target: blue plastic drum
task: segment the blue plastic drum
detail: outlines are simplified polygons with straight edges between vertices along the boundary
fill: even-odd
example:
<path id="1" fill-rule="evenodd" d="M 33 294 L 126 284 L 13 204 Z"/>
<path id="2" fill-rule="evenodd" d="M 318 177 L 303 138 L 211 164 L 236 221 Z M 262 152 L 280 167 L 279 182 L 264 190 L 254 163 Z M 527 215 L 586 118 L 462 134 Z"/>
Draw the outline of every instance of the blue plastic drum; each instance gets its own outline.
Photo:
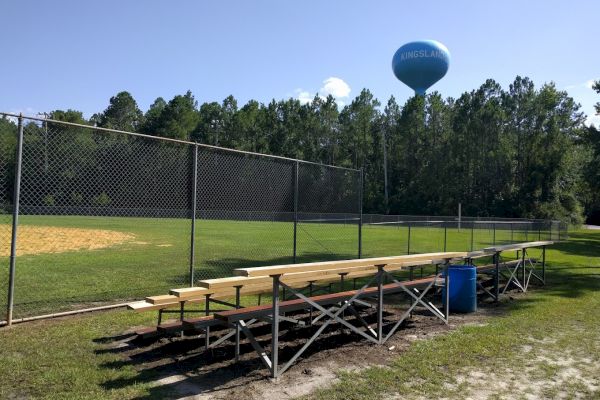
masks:
<path id="1" fill-rule="evenodd" d="M 449 307 L 451 312 L 466 313 L 476 312 L 477 308 L 477 275 L 475 266 L 465 265 L 451 265 L 448 269 L 450 283 L 449 284 Z M 446 288 L 443 288 L 443 294 L 444 304 L 446 297 Z"/>

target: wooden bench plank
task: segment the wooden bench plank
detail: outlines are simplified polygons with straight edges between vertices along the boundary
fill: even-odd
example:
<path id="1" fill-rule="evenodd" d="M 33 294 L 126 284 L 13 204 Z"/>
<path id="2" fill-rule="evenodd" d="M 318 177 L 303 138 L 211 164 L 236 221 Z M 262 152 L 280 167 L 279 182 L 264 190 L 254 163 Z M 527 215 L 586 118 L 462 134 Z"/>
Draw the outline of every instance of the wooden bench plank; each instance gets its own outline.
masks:
<path id="1" fill-rule="evenodd" d="M 365 277 L 377 273 L 377 269 L 372 266 L 364 266 L 355 268 L 344 268 L 333 270 L 312 271 L 305 273 L 286 274 L 281 278 L 282 282 L 293 287 L 302 287 L 307 285 L 311 282 L 326 283 L 340 280 L 340 274 L 343 273 L 348 278 Z M 235 295 L 235 286 L 241 286 L 240 293 L 244 295 L 263 293 L 270 293 L 272 290 L 272 277 L 260 277 L 260 280 L 249 280 L 245 277 L 232 277 L 235 279 L 220 280 L 216 283 L 221 287 L 218 289 L 209 289 L 214 291 L 212 297 L 216 298 L 220 296 L 225 297 L 230 297 Z M 169 291 L 179 299 L 194 299 L 202 297 L 208 292 L 203 288 L 185 288 L 181 289 L 173 289 Z M 400 270 L 412 266 L 426 265 L 438 262 L 443 262 L 443 260 L 416 260 L 388 265 L 385 269 L 390 272 Z M 243 282 L 264 282 L 264 283 L 245 286 L 237 285 Z M 231 285 L 231 287 L 226 287 L 222 285 Z"/>
<path id="2" fill-rule="evenodd" d="M 180 301 L 176 296 L 170 295 L 157 295 L 159 296 L 154 296 L 146 297 L 146 302 L 156 305 L 167 304 Z"/>
<path id="3" fill-rule="evenodd" d="M 505 245 L 493 246 L 484 248 L 483 251 L 494 253 L 497 252 L 515 250 L 527 249 L 527 248 L 547 246 L 554 244 L 554 241 L 535 241 L 533 242 L 528 242 L 520 243 Z"/>
<path id="4" fill-rule="evenodd" d="M 467 252 L 440 252 L 436 253 L 426 253 L 422 254 L 372 258 L 309 263 L 285 265 L 278 265 L 265 267 L 245 268 L 234 269 L 233 273 L 238 276 L 255 277 L 262 276 L 279 275 L 302 272 L 308 272 L 320 270 L 336 269 L 357 267 L 381 265 L 395 264 L 399 263 L 429 259 L 443 259 L 462 258 L 466 257 Z"/>
<path id="5" fill-rule="evenodd" d="M 211 289 L 194 287 L 190 288 L 171 289 L 171 295 L 152 296 L 145 301 L 129 303 L 127 308 L 140 312 L 180 307 L 181 301 L 197 303 L 205 302 L 205 296 L 209 293 L 212 298 L 235 297 L 235 287 L 222 287 L 218 289 Z M 326 283 L 340 280 L 340 273 L 346 273 L 345 278 L 356 278 L 374 275 L 378 270 L 372 266 L 365 266 L 356 268 L 343 268 L 336 270 L 326 270 L 306 273 L 290 274 L 281 278 L 283 282 L 293 287 L 303 287 L 312 282 Z M 242 295 L 247 295 L 263 293 L 270 293 L 272 289 L 272 277 L 261 277 L 265 283 L 261 285 L 243 286 L 240 291 Z M 426 265 L 444 261 L 438 260 L 425 259 L 408 261 L 388 265 L 384 268 L 390 272 L 397 271 L 412 266 Z M 232 277 L 236 279 L 249 279 L 242 277 Z M 234 280 L 229 280 L 228 284 L 233 284 Z"/>
<path id="6" fill-rule="evenodd" d="M 134 311 L 138 312 L 142 312 L 180 307 L 182 299 L 178 299 L 178 301 L 174 302 L 158 304 L 153 304 L 149 302 L 145 301 L 138 301 L 127 304 L 127 308 Z M 204 298 L 195 298 L 193 299 L 184 299 L 185 303 L 191 303 L 195 304 L 204 302 Z"/>

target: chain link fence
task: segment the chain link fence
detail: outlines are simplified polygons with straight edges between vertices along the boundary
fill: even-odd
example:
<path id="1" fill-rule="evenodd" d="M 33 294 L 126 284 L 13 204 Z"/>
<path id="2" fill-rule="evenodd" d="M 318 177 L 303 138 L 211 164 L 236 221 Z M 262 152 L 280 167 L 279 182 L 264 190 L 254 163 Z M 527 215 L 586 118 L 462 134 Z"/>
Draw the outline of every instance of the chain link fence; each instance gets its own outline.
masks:
<path id="1" fill-rule="evenodd" d="M 297 160 L 263 155 L 37 118 L 23 118 L 23 151 L 21 160 L 19 221 L 13 315 L 14 319 L 115 304 L 166 292 L 173 288 L 194 285 L 198 280 L 231 275 L 234 268 L 323 259 L 357 257 L 358 220 L 350 224 L 312 222 L 315 213 L 360 215 L 360 171 L 313 164 Z M 2 242 L 9 244 L 15 161 L 14 143 L 17 137 L 17 124 L 2 124 L 2 157 L 0 169 L 3 175 Z M 8 271 L 8 246 L 2 254 L 6 266 L 2 271 Z M 4 291 L 9 281 L 5 272 L 0 285 Z M 9 293 L 1 293 L 4 302 Z"/>
<path id="2" fill-rule="evenodd" d="M 567 239 L 567 224 L 559 221 L 535 219 L 483 218 L 468 217 L 434 216 L 385 215 L 367 214 L 363 216 L 363 254 L 367 257 L 384 256 L 397 253 L 403 250 L 405 254 L 446 251 L 471 251 L 498 245 L 541 240 L 549 240 L 558 241 Z"/>
<path id="3" fill-rule="evenodd" d="M 43 119 L 21 117 L 0 113 L 0 307 L 7 311 L 11 238 L 16 183 L 20 184 L 19 224 L 16 245 L 16 265 L 13 316 L 14 320 L 122 303 L 152 295 L 167 293 L 169 289 L 194 285 L 199 280 L 231 275 L 234 268 L 302 262 L 449 250 L 467 250 L 493 244 L 528 240 L 564 238 L 564 229 L 555 221 L 478 220 L 465 218 L 398 216 L 362 214 L 362 172 L 358 170 L 321 165 L 302 161 Z M 23 127 L 21 175 L 16 177 L 18 125 Z"/>

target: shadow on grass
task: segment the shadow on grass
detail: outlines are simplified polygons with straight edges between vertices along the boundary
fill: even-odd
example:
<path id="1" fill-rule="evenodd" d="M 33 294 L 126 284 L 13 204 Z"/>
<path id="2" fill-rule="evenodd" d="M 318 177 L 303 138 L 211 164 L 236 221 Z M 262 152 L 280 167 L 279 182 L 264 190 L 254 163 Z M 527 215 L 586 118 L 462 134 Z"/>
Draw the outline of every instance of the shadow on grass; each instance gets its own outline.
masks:
<path id="1" fill-rule="evenodd" d="M 114 379 L 103 384 L 104 389 L 109 390 L 119 389 L 143 382 L 147 383 L 159 381 L 164 384 L 150 388 L 150 394 L 137 399 L 169 398 L 170 394 L 180 397 L 184 395 L 213 393 L 245 385 L 253 381 L 265 379 L 269 373 L 256 355 L 252 346 L 246 342 L 243 333 L 240 348 L 241 360 L 234 364 L 234 342 L 227 342 L 214 349 L 203 351 L 204 337 L 191 337 L 184 340 L 175 339 L 171 341 L 165 340 L 160 343 L 153 343 L 149 346 L 143 342 L 139 342 L 134 354 L 123 360 L 105 363 L 102 367 L 113 370 L 133 366 L 139 371 L 134 377 Z M 362 341 L 358 335 L 353 334 L 337 325 L 332 325 L 323 332 L 302 355 L 303 360 L 317 353 L 351 345 L 364 346 L 367 341 Z M 293 324 L 281 322 L 279 359 L 280 368 L 301 348 L 309 337 L 318 329 L 320 325 L 299 328 Z M 261 346 L 268 350 L 270 346 L 271 325 L 263 323 L 250 329 Z M 376 322 L 376 314 L 372 313 L 364 317 L 368 324 Z M 414 321 L 407 321 L 403 326 L 408 327 L 413 326 Z M 182 389 L 189 389 L 191 393 L 181 393 Z M 384 333 L 394 324 L 388 324 Z M 120 352 L 120 348 L 116 348 L 114 352 Z M 168 381 L 175 377 L 175 382 Z"/>
<path id="2" fill-rule="evenodd" d="M 103 368 L 112 369 L 134 367 L 138 372 L 132 377 L 114 379 L 103 384 L 106 390 L 122 388 L 142 382 L 147 383 L 159 381 L 164 384 L 149 388 L 150 394 L 139 399 L 167 398 L 172 395 L 178 397 L 184 395 L 213 393 L 263 379 L 269 375 L 249 343 L 242 343 L 241 348 L 242 359 L 237 363 L 233 363 L 233 345 L 230 341 L 217 348 L 206 352 L 202 351 L 205 338 L 197 337 L 184 340 L 168 341 L 164 339 L 150 343 L 139 343 L 136 348 L 125 351 L 120 347 L 99 352 L 121 353 L 122 359 L 104 364 Z M 508 293 L 500 304 L 486 305 L 488 316 L 507 316 L 513 311 L 537 307 L 551 296 L 578 298 L 600 290 L 600 268 L 587 265 L 573 265 L 568 260 L 569 256 L 593 257 L 597 260 L 600 255 L 600 232 L 592 234 L 572 233 L 570 241 L 557 244 L 553 249 L 560 253 L 548 265 L 545 288 L 531 287 L 534 292 L 522 294 Z M 337 324 L 328 328 L 328 334 L 320 337 L 308 348 L 301 358 L 308 358 L 317 353 L 349 345 L 364 346 L 367 342 L 354 334 L 339 334 L 340 328 Z M 282 322 L 280 362 L 283 366 L 304 343 L 318 327 L 297 328 Z M 250 261 L 231 258 L 211 261 L 212 268 L 224 268 L 231 271 L 235 268 L 265 265 L 265 261 Z M 265 325 L 253 327 L 253 332 L 265 350 L 269 348 L 270 325 Z M 301 261 L 332 259 L 329 254 L 315 254 L 306 256 Z M 289 256 L 269 260 L 270 265 L 288 263 Z M 100 338 L 99 343 L 110 343 L 109 338 Z M 370 323 L 373 317 L 368 316 Z"/>
<path id="3" fill-rule="evenodd" d="M 552 248 L 562 252 L 568 255 L 595 257 L 595 258 L 600 257 L 600 230 L 597 231 L 575 232 L 569 234 L 569 240 L 555 244 Z"/>
<path id="4" fill-rule="evenodd" d="M 234 347 L 232 342 L 226 342 L 217 348 L 207 352 L 203 351 L 204 337 L 191 337 L 185 340 L 171 340 L 163 339 L 159 341 L 139 342 L 127 351 L 117 347 L 112 352 L 121 354 L 122 360 L 105 363 L 103 367 L 111 370 L 125 368 L 132 366 L 138 371 L 135 376 L 115 379 L 104 383 L 103 387 L 108 390 L 117 389 L 140 383 L 160 382 L 161 384 L 150 388 L 150 393 L 140 399 L 180 397 L 184 395 L 216 393 L 267 378 L 269 374 L 256 355 L 251 345 L 245 341 L 241 345 L 241 360 L 237 363 L 233 362 Z M 485 315 L 496 317 L 510 315 L 511 312 L 537 306 L 548 296 L 578 297 L 600 289 L 600 280 L 593 274 L 574 275 L 569 268 L 552 269 L 546 288 L 531 285 L 532 293 L 507 293 L 500 304 L 481 302 L 480 307 Z M 368 342 L 357 335 L 342 330 L 338 324 L 333 324 L 306 350 L 301 359 L 306 359 L 320 352 L 336 349 L 346 346 L 369 346 Z M 284 365 L 300 348 L 319 326 L 299 328 L 287 323 L 282 323 L 282 332 L 280 336 L 280 365 Z M 251 328 L 257 340 L 267 351 L 270 347 L 270 325 L 262 324 Z M 375 323 L 375 313 L 364 316 L 368 323 Z M 402 328 L 408 328 L 416 323 L 409 319 Z M 101 338 L 99 342 L 107 344 L 109 338 Z M 428 315 L 427 312 L 418 311 L 414 314 Z M 387 324 L 386 331 L 394 324 Z M 539 296 L 533 294 L 544 294 Z"/>

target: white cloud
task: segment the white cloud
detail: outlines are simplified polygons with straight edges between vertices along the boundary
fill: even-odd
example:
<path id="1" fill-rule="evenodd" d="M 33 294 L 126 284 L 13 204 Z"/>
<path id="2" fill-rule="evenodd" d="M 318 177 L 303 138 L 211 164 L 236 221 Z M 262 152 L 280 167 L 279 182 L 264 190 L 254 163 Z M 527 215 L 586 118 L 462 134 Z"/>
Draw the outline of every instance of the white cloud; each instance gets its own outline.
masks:
<path id="1" fill-rule="evenodd" d="M 596 128 L 600 128 L 600 115 L 596 115 L 594 114 L 592 115 L 588 115 L 586 121 L 586 122 L 588 125 L 592 125 L 593 124 Z"/>
<path id="2" fill-rule="evenodd" d="M 594 85 L 595 81 L 600 80 L 600 79 L 591 79 L 587 81 L 586 81 L 584 85 L 586 85 L 584 86 L 590 89 L 592 89 L 593 85 Z"/>
<path id="3" fill-rule="evenodd" d="M 564 86 L 564 89 L 569 90 L 567 89 L 583 88 L 592 89 L 592 85 L 593 86 L 595 81 L 600 81 L 600 77 L 595 79 L 590 79 L 582 83 L 568 85 Z"/>
<path id="4" fill-rule="evenodd" d="M 17 115 L 21 114 L 25 117 L 29 116 L 34 117 L 40 117 L 37 110 L 31 107 L 26 107 L 24 108 L 17 108 L 11 109 L 7 111 L 8 113 Z M 18 119 L 16 118 L 18 117 L 9 117 L 8 119 L 16 123 Z M 5 110 L 0 110 L 0 111 L 4 111 Z"/>
<path id="5" fill-rule="evenodd" d="M 322 86 L 316 93 L 320 98 L 325 99 L 329 95 L 333 96 L 340 108 L 344 106 L 347 102 L 344 99 L 348 98 L 351 91 L 350 86 L 345 81 L 340 78 L 334 77 L 329 77 L 322 82 Z M 294 91 L 295 97 L 303 104 L 311 103 L 315 96 L 315 94 L 301 88 L 298 88 Z"/>
<path id="6" fill-rule="evenodd" d="M 313 98 L 313 96 L 307 91 L 300 89 L 295 89 L 296 97 L 300 102 L 302 104 L 306 104 L 311 102 Z"/>
<path id="7" fill-rule="evenodd" d="M 11 109 L 8 113 L 17 114 L 23 114 L 23 116 L 28 116 L 39 117 L 37 109 L 30 107 L 26 107 L 24 108 Z"/>
<path id="8" fill-rule="evenodd" d="M 343 80 L 339 78 L 335 77 L 330 77 L 323 81 L 323 86 L 318 92 L 325 97 L 331 94 L 335 99 L 341 98 L 345 98 L 349 96 L 351 89 L 349 85 Z"/>

